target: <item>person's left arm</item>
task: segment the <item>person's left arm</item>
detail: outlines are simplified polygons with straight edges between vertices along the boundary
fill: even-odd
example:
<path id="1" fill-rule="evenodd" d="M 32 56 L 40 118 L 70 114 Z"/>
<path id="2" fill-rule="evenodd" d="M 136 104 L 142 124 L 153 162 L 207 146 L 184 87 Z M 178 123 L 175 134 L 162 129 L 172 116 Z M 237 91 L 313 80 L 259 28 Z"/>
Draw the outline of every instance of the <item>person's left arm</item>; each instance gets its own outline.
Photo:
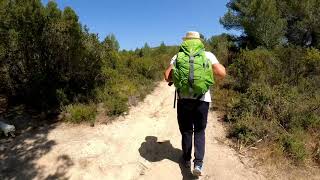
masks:
<path id="1" fill-rule="evenodd" d="M 226 75 L 226 71 L 225 67 L 221 64 L 220 64 L 218 60 L 214 54 L 210 52 L 206 52 L 206 54 L 207 58 L 211 61 L 212 65 L 213 72 L 215 76 L 219 78 L 224 79 Z"/>

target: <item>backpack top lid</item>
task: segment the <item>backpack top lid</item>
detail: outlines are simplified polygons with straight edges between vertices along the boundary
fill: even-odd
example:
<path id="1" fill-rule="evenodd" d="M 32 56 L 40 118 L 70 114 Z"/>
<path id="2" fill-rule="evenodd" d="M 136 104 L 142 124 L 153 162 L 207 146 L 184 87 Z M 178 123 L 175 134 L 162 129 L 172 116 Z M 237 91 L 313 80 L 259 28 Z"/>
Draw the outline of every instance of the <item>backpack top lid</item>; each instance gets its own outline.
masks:
<path id="1" fill-rule="evenodd" d="M 182 43 L 180 47 L 180 51 L 184 52 L 185 53 L 190 56 L 197 54 L 199 51 L 203 51 L 205 49 L 204 46 L 204 45 L 200 39 L 189 39 L 187 40 L 186 40 Z"/>

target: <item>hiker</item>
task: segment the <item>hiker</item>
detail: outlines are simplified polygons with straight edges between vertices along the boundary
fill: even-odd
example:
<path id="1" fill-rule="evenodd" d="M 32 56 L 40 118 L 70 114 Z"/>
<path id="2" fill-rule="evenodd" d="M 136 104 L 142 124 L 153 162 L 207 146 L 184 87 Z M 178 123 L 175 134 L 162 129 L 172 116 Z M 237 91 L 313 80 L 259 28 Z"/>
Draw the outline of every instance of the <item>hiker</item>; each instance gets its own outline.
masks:
<path id="1" fill-rule="evenodd" d="M 207 119 L 209 107 L 209 103 L 211 102 L 211 97 L 209 88 L 214 84 L 214 77 L 224 78 L 226 75 L 225 67 L 221 65 L 213 53 L 205 51 L 204 45 L 201 40 L 199 32 L 191 31 L 187 32 L 180 47 L 179 53 L 172 58 L 170 65 L 164 73 L 166 81 L 175 85 L 178 96 L 177 111 L 177 116 L 179 127 L 182 137 L 183 162 L 187 169 L 191 169 L 192 137 L 194 133 L 194 145 L 195 149 L 194 156 L 195 156 L 193 174 L 196 176 L 201 176 L 205 149 L 205 130 L 207 123 Z"/>

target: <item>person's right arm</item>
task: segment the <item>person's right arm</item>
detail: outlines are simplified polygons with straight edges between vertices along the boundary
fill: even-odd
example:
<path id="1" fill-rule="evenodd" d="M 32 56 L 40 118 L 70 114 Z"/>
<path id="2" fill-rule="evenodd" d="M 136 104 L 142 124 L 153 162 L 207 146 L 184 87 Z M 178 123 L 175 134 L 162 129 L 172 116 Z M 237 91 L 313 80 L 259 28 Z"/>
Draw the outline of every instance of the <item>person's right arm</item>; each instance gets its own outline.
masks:
<path id="1" fill-rule="evenodd" d="M 170 64 L 169 66 L 164 73 L 165 80 L 168 82 L 171 82 L 172 80 L 172 76 L 173 64 Z"/>
<path id="2" fill-rule="evenodd" d="M 222 79 L 225 78 L 226 74 L 226 70 L 224 66 L 222 64 L 218 63 L 219 64 L 213 64 L 212 66 L 214 74 L 218 77 Z"/>
<path id="3" fill-rule="evenodd" d="M 170 64 L 169 66 L 164 73 L 164 77 L 167 82 L 171 82 L 172 80 L 172 74 L 174 66 L 174 64 L 177 58 L 177 55 L 176 55 L 171 59 Z"/>

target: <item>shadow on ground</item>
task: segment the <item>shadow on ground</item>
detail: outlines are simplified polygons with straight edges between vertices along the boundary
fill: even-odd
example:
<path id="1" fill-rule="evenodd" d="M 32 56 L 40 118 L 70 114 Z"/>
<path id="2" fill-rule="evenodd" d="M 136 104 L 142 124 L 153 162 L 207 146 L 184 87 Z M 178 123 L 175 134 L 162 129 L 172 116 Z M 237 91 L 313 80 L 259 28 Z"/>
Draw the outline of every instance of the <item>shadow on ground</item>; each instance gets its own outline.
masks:
<path id="1" fill-rule="evenodd" d="M 147 136 L 139 149 L 140 156 L 150 162 L 158 162 L 167 159 L 179 164 L 180 170 L 184 180 L 194 179 L 195 178 L 191 173 L 190 169 L 186 168 L 182 162 L 182 152 L 180 149 L 174 148 L 170 142 L 171 141 L 158 142 L 157 140 L 158 138 L 154 136 Z"/>
<path id="2" fill-rule="evenodd" d="M 56 124 L 48 122 L 55 122 L 50 120 L 44 121 L 36 118 L 22 110 L 18 108 L 9 111 L 5 114 L 0 114 L 5 119 L 6 123 L 12 124 L 16 126 L 16 137 L 5 137 L 2 132 L 0 135 L 0 179 L 4 180 L 11 179 L 33 179 L 36 177 L 39 179 L 69 179 L 66 176 L 68 170 L 73 164 L 72 160 L 66 155 L 60 155 L 53 163 L 57 165 L 55 173 L 44 176 L 44 167 L 38 166 L 35 162 L 52 150 L 52 147 L 56 145 L 55 141 L 49 140 L 48 137 L 48 133 L 56 127 Z"/>

